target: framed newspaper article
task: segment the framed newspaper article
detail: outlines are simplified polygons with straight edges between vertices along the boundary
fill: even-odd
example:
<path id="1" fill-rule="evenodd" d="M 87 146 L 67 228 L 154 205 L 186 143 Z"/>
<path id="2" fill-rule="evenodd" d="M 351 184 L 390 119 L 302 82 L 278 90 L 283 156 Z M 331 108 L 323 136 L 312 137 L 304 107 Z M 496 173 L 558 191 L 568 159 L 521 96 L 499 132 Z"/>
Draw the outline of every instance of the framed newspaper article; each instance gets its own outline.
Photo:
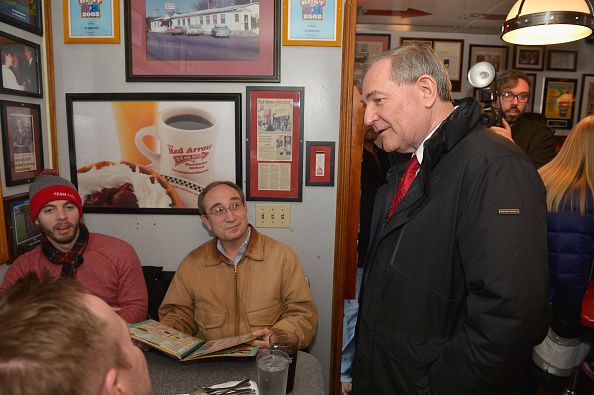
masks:
<path id="1" fill-rule="evenodd" d="M 35 104 L 7 101 L 0 101 L 0 107 L 2 123 L 3 150 L 4 154 L 5 184 L 10 186 L 31 183 L 44 167 L 41 122 L 40 106 Z"/>
<path id="2" fill-rule="evenodd" d="M 302 174 L 303 162 L 302 153 L 303 143 L 304 87 L 246 87 L 247 101 L 246 105 L 247 121 L 246 154 L 249 159 L 246 168 L 247 181 L 246 186 L 246 200 L 287 201 L 302 201 Z"/>

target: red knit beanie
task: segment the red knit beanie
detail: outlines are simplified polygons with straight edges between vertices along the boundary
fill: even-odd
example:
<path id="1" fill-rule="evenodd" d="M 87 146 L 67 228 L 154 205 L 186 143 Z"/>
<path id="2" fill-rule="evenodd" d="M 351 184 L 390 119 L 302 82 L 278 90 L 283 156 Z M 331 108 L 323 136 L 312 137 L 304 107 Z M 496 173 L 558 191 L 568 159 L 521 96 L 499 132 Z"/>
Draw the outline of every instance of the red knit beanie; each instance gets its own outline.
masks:
<path id="1" fill-rule="evenodd" d="M 77 206 L 80 216 L 83 215 L 81 198 L 73 184 L 69 181 L 56 175 L 48 175 L 44 174 L 37 177 L 30 186 L 29 190 L 30 200 L 29 204 L 32 220 L 35 221 L 41 209 L 51 201 L 62 200 L 67 200 L 73 203 Z"/>

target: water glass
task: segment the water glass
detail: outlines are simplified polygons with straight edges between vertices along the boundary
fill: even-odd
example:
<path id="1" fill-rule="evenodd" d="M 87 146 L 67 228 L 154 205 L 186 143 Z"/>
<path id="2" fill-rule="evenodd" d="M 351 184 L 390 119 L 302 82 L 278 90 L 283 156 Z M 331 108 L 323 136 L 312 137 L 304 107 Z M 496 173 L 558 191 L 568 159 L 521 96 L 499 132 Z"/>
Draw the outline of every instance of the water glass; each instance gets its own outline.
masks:
<path id="1" fill-rule="evenodd" d="M 258 389 L 260 395 L 284 395 L 286 391 L 289 361 L 289 356 L 285 352 L 278 350 L 261 349 L 257 357 L 257 371 Z"/>

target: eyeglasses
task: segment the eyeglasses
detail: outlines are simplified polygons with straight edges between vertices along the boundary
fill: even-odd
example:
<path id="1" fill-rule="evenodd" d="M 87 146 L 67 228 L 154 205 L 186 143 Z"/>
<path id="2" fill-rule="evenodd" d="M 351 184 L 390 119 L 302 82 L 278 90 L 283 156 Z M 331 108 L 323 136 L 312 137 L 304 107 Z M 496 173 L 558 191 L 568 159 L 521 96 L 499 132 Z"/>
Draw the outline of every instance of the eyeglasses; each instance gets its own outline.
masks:
<path id="1" fill-rule="evenodd" d="M 509 91 L 503 91 L 505 92 L 500 92 L 499 95 L 503 101 L 511 101 L 515 98 L 517 98 L 518 102 L 523 103 L 525 103 L 529 101 L 529 95 L 530 94 L 526 93 L 515 94 Z"/>
<path id="2" fill-rule="evenodd" d="M 243 202 L 235 202 L 226 207 L 219 206 L 212 209 L 209 213 L 215 216 L 222 216 L 226 214 L 228 213 L 226 212 L 234 212 L 238 210 L 243 206 Z"/>

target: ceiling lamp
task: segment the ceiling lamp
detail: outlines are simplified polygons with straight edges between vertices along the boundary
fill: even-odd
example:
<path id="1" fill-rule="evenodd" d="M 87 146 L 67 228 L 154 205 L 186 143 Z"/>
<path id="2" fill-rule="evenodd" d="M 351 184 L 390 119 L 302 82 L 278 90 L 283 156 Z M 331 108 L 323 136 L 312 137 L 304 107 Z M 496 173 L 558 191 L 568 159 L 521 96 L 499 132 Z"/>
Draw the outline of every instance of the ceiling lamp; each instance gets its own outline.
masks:
<path id="1" fill-rule="evenodd" d="M 592 6 L 588 0 L 518 0 L 510 11 L 502 28 L 501 39 L 509 43 L 520 45 L 546 45 L 563 43 L 578 40 L 591 35 L 594 29 L 594 19 Z"/>

